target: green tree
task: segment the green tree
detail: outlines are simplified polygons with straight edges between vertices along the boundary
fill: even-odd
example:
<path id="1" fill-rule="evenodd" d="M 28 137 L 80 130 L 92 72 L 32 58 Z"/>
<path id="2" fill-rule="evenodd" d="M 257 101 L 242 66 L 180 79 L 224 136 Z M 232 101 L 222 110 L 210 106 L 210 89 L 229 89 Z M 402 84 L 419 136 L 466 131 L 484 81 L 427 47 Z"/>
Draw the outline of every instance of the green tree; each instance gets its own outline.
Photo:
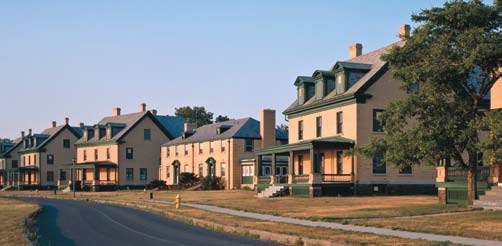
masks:
<path id="1" fill-rule="evenodd" d="M 189 123 L 196 123 L 198 127 L 202 126 L 203 125 L 212 123 L 213 117 L 213 113 L 211 112 L 206 111 L 205 107 L 201 106 L 196 106 L 192 107 L 188 106 L 183 106 L 185 107 L 175 108 L 175 115 L 184 117 L 188 124 Z"/>
<path id="2" fill-rule="evenodd" d="M 215 122 L 220 122 L 229 121 L 230 119 L 228 116 L 218 115 L 215 120 Z"/>
<path id="3" fill-rule="evenodd" d="M 480 124 L 485 116 L 482 112 L 486 97 L 495 82 L 501 77 L 500 68 L 502 64 L 501 12 L 502 6 L 501 1 L 497 0 L 494 5 L 485 5 L 480 1 L 455 1 L 447 2 L 443 6 L 421 11 L 420 13 L 412 16 L 412 20 L 420 24 L 402 47 L 396 46 L 383 58 L 389 63 L 393 78 L 401 80 L 404 88 L 418 82 L 419 91 L 389 105 L 382 119 L 385 123 L 383 138 L 373 138 L 369 145 L 362 148 L 362 153 L 370 157 L 379 152 L 385 152 L 385 161 L 403 165 L 422 164 L 434 164 L 443 159 L 449 159 L 467 170 L 468 203 L 472 205 L 476 195 L 476 170 L 478 154 L 482 150 L 479 136 Z"/>
<path id="4" fill-rule="evenodd" d="M 281 124 L 276 126 L 276 130 L 277 130 L 284 132 L 287 136 L 289 131 L 289 126 L 286 124 Z"/>

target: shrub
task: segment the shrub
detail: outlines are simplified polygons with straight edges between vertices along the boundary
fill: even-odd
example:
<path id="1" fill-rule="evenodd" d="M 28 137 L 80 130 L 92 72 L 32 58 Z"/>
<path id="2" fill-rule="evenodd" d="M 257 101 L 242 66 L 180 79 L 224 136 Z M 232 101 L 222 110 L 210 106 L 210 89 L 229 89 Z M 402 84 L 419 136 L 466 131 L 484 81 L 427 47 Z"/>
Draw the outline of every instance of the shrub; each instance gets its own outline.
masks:
<path id="1" fill-rule="evenodd" d="M 185 173 L 181 173 L 179 179 L 179 185 L 184 188 L 188 188 L 199 182 L 200 180 L 194 173 L 184 172 Z"/>
<path id="2" fill-rule="evenodd" d="M 205 190 L 219 190 L 224 189 L 224 183 L 220 177 L 207 176 L 202 179 L 202 189 Z"/>
<path id="3" fill-rule="evenodd" d="M 154 180 L 152 181 L 148 184 L 148 188 L 151 189 L 159 188 L 160 189 L 165 189 L 167 188 L 166 181 L 158 180 Z"/>

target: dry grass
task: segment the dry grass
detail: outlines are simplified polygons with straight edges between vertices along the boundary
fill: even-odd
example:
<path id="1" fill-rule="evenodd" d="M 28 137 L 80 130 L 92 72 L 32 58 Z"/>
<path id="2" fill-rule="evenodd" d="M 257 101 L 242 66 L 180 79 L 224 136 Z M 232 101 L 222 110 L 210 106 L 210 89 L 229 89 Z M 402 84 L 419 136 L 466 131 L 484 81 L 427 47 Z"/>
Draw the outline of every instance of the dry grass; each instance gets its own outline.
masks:
<path id="1" fill-rule="evenodd" d="M 400 230 L 415 231 L 440 234 L 466 237 L 502 241 L 502 211 L 480 211 L 478 212 L 468 213 L 457 216 L 445 215 L 430 217 L 408 218 L 381 219 L 371 220 L 353 221 L 352 224 L 368 226 L 382 227 Z"/>
<path id="2" fill-rule="evenodd" d="M 0 220 L 2 224 L 0 232 L 0 245 L 30 245 L 30 243 L 24 238 L 22 224 L 24 220 L 28 215 L 32 213 L 38 209 L 37 205 L 16 200 L 0 198 Z"/>

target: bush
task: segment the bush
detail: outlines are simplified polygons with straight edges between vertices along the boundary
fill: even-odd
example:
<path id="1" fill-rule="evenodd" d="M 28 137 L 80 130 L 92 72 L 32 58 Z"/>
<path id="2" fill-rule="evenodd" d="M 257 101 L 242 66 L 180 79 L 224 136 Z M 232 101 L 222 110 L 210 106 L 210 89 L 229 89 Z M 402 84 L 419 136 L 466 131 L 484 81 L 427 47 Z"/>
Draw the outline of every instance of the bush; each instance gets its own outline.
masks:
<path id="1" fill-rule="evenodd" d="M 207 176 L 202 179 L 202 189 L 205 190 L 219 190 L 224 189 L 224 183 L 221 178 L 222 177 L 217 177 Z"/>
<path id="2" fill-rule="evenodd" d="M 148 184 L 148 188 L 151 189 L 159 188 L 160 189 L 165 189 L 167 188 L 166 181 L 158 180 L 154 180 L 152 181 Z"/>
<path id="3" fill-rule="evenodd" d="M 181 173 L 179 178 L 179 182 L 178 184 L 183 188 L 187 188 L 191 187 L 197 183 L 201 181 L 200 180 L 194 173 L 183 172 L 185 173 Z"/>

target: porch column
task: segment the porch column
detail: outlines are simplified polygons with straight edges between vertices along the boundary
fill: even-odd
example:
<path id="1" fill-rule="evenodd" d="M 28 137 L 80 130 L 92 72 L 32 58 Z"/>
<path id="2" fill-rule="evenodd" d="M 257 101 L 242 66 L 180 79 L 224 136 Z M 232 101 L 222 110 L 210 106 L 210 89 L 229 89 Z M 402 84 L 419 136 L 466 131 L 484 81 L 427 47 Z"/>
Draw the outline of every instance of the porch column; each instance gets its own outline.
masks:
<path id="1" fill-rule="evenodd" d="M 293 175 L 295 174 L 294 167 L 294 152 L 292 151 L 290 151 L 289 156 L 288 169 L 288 173 L 289 175 Z"/>
<path id="2" fill-rule="evenodd" d="M 313 174 L 314 172 L 314 167 L 316 164 L 316 160 L 315 155 L 314 148 L 311 148 L 310 151 L 310 174 Z"/>
<path id="3" fill-rule="evenodd" d="M 276 182 L 276 176 L 275 178 L 276 172 L 275 173 L 276 169 L 276 154 L 274 154 L 276 153 L 272 154 L 271 167 L 271 184 L 275 184 Z"/>
<path id="4" fill-rule="evenodd" d="M 255 172 L 254 172 L 257 177 L 261 176 L 261 169 L 262 161 L 262 157 L 263 156 L 259 155 L 258 154 L 256 163 L 255 168 Z"/>

